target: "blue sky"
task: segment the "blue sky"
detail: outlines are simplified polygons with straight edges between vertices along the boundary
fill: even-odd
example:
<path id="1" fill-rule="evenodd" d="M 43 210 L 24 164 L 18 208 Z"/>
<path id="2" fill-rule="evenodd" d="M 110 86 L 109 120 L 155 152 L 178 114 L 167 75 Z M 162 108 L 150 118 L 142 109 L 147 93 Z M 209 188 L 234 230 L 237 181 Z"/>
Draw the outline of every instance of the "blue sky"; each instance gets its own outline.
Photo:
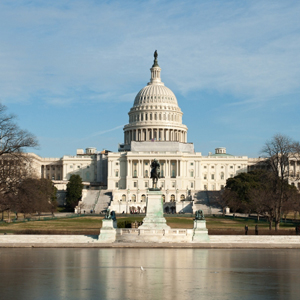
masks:
<path id="1" fill-rule="evenodd" d="M 1 0 L 0 5 L 0 101 L 8 107 L 8 112 L 18 115 L 18 124 L 38 137 L 40 147 L 33 152 L 45 157 L 60 157 L 66 154 L 74 155 L 77 148 L 95 147 L 99 150 L 106 149 L 116 151 L 118 144 L 123 141 L 123 127 L 128 121 L 128 113 L 139 90 L 149 82 L 154 50 L 158 50 L 162 81 L 174 92 L 183 113 L 183 123 L 188 126 L 188 141 L 194 143 L 196 151 L 206 155 L 215 148 L 225 146 L 228 153 L 253 157 L 259 156 L 263 143 L 277 133 L 285 134 L 299 141 L 300 124 L 299 120 L 300 70 L 300 1 L 225 1 L 101 1 L 81 0 L 21 1 Z"/>

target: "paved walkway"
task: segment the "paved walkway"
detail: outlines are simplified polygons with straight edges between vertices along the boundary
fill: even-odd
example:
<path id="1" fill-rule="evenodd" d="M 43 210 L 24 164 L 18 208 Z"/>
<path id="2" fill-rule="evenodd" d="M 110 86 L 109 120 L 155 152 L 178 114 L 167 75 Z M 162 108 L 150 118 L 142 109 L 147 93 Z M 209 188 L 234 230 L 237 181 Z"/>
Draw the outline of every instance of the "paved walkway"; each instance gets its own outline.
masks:
<path id="1" fill-rule="evenodd" d="M 105 248 L 278 248 L 282 249 L 287 248 L 300 248 L 300 236 L 236 236 L 232 235 L 228 236 L 224 235 L 212 235 L 209 242 L 197 243 L 116 243 L 106 244 L 98 242 L 98 236 L 70 235 L 0 235 L 0 248 L 12 247 L 63 248 L 76 248 L 80 247 Z"/>

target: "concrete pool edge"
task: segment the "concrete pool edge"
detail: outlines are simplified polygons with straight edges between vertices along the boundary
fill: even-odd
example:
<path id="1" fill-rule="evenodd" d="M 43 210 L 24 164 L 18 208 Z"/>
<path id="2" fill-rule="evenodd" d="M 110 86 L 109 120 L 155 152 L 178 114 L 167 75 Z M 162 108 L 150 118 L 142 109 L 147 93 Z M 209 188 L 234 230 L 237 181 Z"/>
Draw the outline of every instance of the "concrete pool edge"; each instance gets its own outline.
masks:
<path id="1" fill-rule="evenodd" d="M 0 235 L 0 248 L 186 248 L 197 249 L 195 248 L 208 249 L 300 249 L 300 236 L 231 236 L 224 235 L 220 236 L 215 235 L 210 237 L 209 241 L 194 243 L 156 243 L 150 242 L 146 243 L 142 242 L 129 242 L 100 243 L 97 238 L 97 236 L 76 235 Z"/>

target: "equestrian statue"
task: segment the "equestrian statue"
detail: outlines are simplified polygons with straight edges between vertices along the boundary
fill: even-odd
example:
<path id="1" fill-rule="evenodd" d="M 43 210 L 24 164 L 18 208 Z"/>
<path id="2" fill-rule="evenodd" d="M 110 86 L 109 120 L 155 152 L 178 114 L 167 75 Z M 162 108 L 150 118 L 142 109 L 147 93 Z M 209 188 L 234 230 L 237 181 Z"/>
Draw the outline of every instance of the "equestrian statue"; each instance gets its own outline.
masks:
<path id="1" fill-rule="evenodd" d="M 155 159 L 154 159 L 151 164 L 151 172 L 152 184 L 153 182 L 152 187 L 153 189 L 157 189 L 157 184 L 158 180 L 160 177 L 160 166 L 159 162 Z"/>

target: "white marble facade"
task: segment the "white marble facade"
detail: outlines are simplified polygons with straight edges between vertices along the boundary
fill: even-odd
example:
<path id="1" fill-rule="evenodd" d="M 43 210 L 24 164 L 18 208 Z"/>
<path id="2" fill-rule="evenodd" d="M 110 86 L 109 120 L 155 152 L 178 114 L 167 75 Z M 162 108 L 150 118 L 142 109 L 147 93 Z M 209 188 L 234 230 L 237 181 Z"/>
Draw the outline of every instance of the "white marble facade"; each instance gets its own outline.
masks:
<path id="1" fill-rule="evenodd" d="M 183 203 L 187 206 L 189 201 L 194 200 L 198 191 L 218 191 L 225 187 L 227 179 L 236 175 L 241 172 L 247 172 L 264 161 L 260 158 L 249 158 L 245 156 L 235 156 L 226 153 L 226 147 L 216 148 L 214 152 L 204 156 L 199 152 L 195 152 L 193 144 L 187 142 L 187 126 L 182 123 L 182 112 L 178 105 L 176 97 L 172 91 L 164 85 L 160 77 L 160 69 L 156 56 L 151 71 L 150 82 L 139 91 L 129 112 L 129 123 L 124 126 L 124 142 L 119 145 L 119 152 L 113 152 L 105 151 L 99 152 L 94 148 L 78 149 L 75 156 L 66 155 L 61 158 L 42 158 L 32 153 L 35 168 L 39 177 L 52 179 L 59 190 L 65 190 L 67 182 L 72 174 L 80 175 L 86 187 L 90 185 L 106 187 L 112 192 L 113 198 L 111 208 L 118 212 L 145 211 L 147 189 L 153 185 L 150 178 L 150 164 L 153 159 L 157 159 L 161 166 L 161 177 L 159 183 L 165 202 L 172 203 L 179 208 L 183 208 Z M 299 162 L 290 161 L 290 167 L 293 175 L 289 182 L 299 187 L 299 179 L 300 167 Z"/>

